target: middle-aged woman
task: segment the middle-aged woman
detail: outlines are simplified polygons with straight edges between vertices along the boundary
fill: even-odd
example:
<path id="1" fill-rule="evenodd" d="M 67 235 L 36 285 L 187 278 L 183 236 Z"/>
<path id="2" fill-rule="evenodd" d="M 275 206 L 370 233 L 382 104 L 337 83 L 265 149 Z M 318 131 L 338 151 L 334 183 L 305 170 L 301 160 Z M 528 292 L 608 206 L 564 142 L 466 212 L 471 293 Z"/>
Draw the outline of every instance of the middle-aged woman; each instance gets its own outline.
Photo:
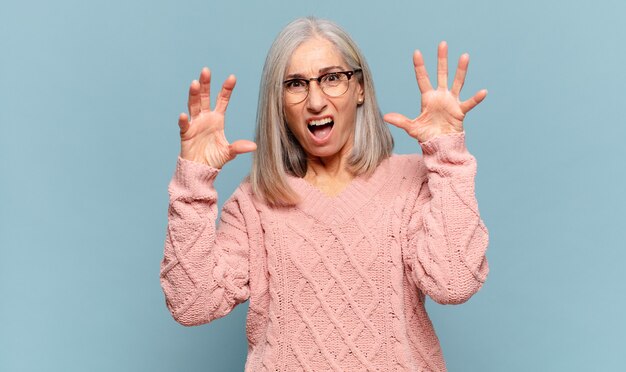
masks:
<path id="1" fill-rule="evenodd" d="M 421 97 L 421 114 L 412 120 L 398 114 L 387 114 L 384 120 L 405 130 L 421 147 L 423 155 L 392 155 L 393 140 L 377 105 L 369 66 L 348 34 L 332 22 L 311 18 L 293 20 L 277 37 L 268 53 L 261 81 L 255 142 L 241 140 L 229 144 L 224 135 L 224 115 L 235 84 L 235 76 L 226 78 L 213 109 L 210 105 L 210 71 L 203 68 L 199 80 L 192 82 L 189 93 L 189 114 L 180 114 L 181 151 L 169 189 L 170 198 L 168 227 L 160 278 L 167 305 L 174 318 L 183 325 L 200 325 L 226 315 L 238 304 L 250 299 L 246 326 L 249 345 L 245 371 L 361 371 L 442 371 L 446 369 L 440 344 L 424 306 L 426 295 L 441 304 L 462 304 L 478 291 L 489 272 L 485 256 L 489 233 L 480 218 L 474 192 L 476 160 L 465 148 L 463 121 L 466 113 L 486 97 L 484 89 L 465 101 L 459 100 L 470 56 L 461 55 L 452 87 L 448 90 L 447 45 L 443 41 L 438 48 L 437 89 L 432 87 L 419 50 L 412 56 Z M 250 175 L 225 203 L 217 229 L 217 194 L 212 184 L 223 166 L 237 155 L 256 150 Z"/>

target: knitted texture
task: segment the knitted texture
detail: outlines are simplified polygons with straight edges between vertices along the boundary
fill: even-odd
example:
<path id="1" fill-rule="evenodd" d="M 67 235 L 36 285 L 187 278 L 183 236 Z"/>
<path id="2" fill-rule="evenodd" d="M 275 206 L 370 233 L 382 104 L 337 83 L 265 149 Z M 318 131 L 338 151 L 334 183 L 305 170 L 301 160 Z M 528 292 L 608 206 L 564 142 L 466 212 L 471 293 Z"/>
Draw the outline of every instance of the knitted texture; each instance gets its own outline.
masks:
<path id="1" fill-rule="evenodd" d="M 253 195 L 249 184 L 244 182 L 225 203 L 217 229 L 217 194 L 212 184 L 219 170 L 179 158 L 169 189 L 170 197 L 168 227 L 161 270 L 161 283 L 169 310 L 177 321 L 184 325 L 198 325 L 226 315 L 239 303 L 250 300 L 246 327 L 249 347 L 245 371 L 446 371 L 439 341 L 424 307 L 426 295 L 441 304 L 462 304 L 479 290 L 489 271 L 485 255 L 489 233 L 480 218 L 474 192 L 475 158 L 466 150 L 464 132 L 439 136 L 421 144 L 423 155 L 394 155 L 383 161 L 369 178 L 358 176 L 337 196 L 330 197 L 301 178 L 289 177 L 290 184 L 303 198 L 295 207 L 271 208 Z"/>

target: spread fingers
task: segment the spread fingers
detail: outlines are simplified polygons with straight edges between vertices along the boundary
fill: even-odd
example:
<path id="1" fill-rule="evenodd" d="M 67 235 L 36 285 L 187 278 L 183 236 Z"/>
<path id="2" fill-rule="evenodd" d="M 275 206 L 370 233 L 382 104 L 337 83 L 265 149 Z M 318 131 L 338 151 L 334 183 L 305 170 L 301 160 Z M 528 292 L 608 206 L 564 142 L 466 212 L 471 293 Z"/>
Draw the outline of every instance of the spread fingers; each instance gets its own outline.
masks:
<path id="1" fill-rule="evenodd" d="M 421 52 L 418 50 L 416 50 L 413 55 L 413 59 L 415 74 L 419 89 L 422 94 L 433 89 L 430 83 L 428 75 Z"/>
<path id="2" fill-rule="evenodd" d="M 451 94 L 457 97 L 460 95 L 460 92 L 464 84 L 465 79 L 467 72 L 469 61 L 469 55 L 465 52 L 459 59 L 459 61 L 452 88 L 451 89 Z"/>
<path id="3" fill-rule="evenodd" d="M 193 80 L 191 84 L 189 89 L 188 106 L 188 110 L 192 120 L 200 113 L 201 109 L 200 85 L 200 84 L 197 80 Z"/>
<path id="4" fill-rule="evenodd" d="M 222 88 L 218 96 L 216 104 L 215 111 L 219 112 L 224 114 L 227 108 L 231 95 L 236 83 L 236 79 L 234 75 L 230 75 L 226 80 L 222 86 Z"/>
<path id="5" fill-rule="evenodd" d="M 448 62 L 447 58 L 448 52 L 448 47 L 446 42 L 442 41 L 438 47 L 438 66 L 437 70 L 438 82 L 438 88 L 442 88 L 447 89 L 448 67 Z"/>
<path id="6" fill-rule="evenodd" d="M 211 74 L 210 70 L 206 67 L 204 67 L 201 72 L 199 79 L 200 87 L 200 95 L 201 111 L 210 111 L 210 90 Z"/>

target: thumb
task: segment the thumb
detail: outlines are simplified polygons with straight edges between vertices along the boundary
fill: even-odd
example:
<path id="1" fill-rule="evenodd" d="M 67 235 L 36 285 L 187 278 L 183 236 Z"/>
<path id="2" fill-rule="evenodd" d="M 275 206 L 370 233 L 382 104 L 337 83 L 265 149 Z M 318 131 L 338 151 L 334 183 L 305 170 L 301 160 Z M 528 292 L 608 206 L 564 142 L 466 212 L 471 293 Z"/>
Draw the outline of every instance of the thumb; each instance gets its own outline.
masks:
<path id="1" fill-rule="evenodd" d="M 253 142 L 248 140 L 237 140 L 230 144 L 229 147 L 230 155 L 234 157 L 234 156 L 245 153 L 255 151 L 257 147 L 256 143 Z"/>
<path id="2" fill-rule="evenodd" d="M 182 113 L 179 116 L 178 124 L 180 129 L 180 134 L 182 135 L 186 133 L 190 126 L 189 119 L 187 115 L 188 114 Z"/>
<path id="3" fill-rule="evenodd" d="M 405 130 L 408 130 L 410 126 L 411 122 L 411 120 L 406 117 L 405 116 L 398 113 L 389 113 L 384 115 L 383 120 L 395 126 Z"/>

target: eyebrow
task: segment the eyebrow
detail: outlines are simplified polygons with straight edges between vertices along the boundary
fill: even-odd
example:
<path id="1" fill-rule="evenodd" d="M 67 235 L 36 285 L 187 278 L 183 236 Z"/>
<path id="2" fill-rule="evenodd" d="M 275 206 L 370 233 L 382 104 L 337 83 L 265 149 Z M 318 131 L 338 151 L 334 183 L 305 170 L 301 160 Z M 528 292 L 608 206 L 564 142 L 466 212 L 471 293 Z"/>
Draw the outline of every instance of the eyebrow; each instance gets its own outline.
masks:
<path id="1" fill-rule="evenodd" d="M 344 70 L 345 68 L 346 67 L 338 66 L 329 66 L 323 68 L 319 70 L 320 75 L 322 75 L 330 71 L 335 69 L 340 70 Z M 303 75 L 299 73 L 294 73 L 296 74 L 290 74 L 286 76 L 286 80 L 295 79 L 309 79 Z"/>

